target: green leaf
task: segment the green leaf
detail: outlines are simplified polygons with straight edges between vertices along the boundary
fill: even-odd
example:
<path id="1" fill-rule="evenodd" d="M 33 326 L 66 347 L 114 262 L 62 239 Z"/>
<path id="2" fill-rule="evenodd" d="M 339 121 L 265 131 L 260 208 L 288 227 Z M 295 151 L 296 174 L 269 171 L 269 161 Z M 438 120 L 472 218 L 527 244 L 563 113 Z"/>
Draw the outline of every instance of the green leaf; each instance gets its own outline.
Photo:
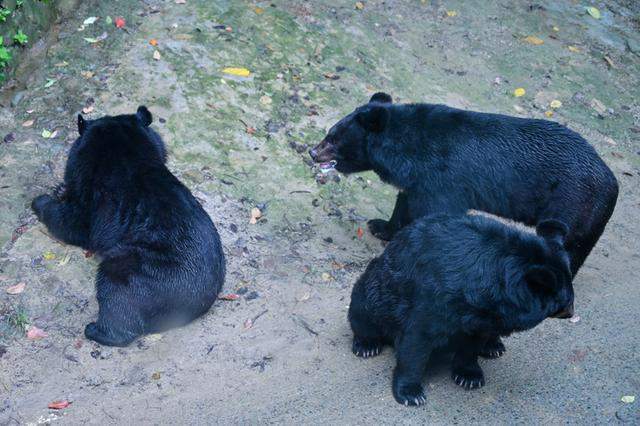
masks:
<path id="1" fill-rule="evenodd" d="M 89 37 L 85 37 L 84 40 L 90 43 L 97 43 L 99 40 L 95 38 Z"/>
<path id="2" fill-rule="evenodd" d="M 586 8 L 587 13 L 596 19 L 600 19 L 601 18 L 601 14 L 599 10 L 595 7 L 591 6 L 587 7 Z"/>
<path id="3" fill-rule="evenodd" d="M 112 23 L 113 22 L 111 17 L 109 16 L 108 15 L 105 19 L 105 23 L 108 25 L 111 25 Z"/>
<path id="4" fill-rule="evenodd" d="M 88 17 L 83 21 L 83 25 L 90 25 L 95 23 L 98 19 L 98 17 Z"/>
<path id="5" fill-rule="evenodd" d="M 28 36 L 21 31 L 23 30 L 18 30 L 18 32 L 14 35 L 13 40 L 17 43 L 21 45 L 23 45 L 27 44 L 28 40 Z"/>
<path id="6" fill-rule="evenodd" d="M 57 80 L 55 79 L 47 79 L 47 81 L 45 85 L 44 84 L 44 88 L 48 88 L 55 84 Z"/>
<path id="7" fill-rule="evenodd" d="M 44 129 L 41 134 L 42 137 L 47 139 L 50 138 L 51 138 L 52 134 L 53 133 L 46 129 Z"/>
<path id="8" fill-rule="evenodd" d="M 622 396 L 621 401 L 625 403 L 630 404 L 634 402 L 635 400 L 635 395 L 624 395 L 626 396 Z"/>

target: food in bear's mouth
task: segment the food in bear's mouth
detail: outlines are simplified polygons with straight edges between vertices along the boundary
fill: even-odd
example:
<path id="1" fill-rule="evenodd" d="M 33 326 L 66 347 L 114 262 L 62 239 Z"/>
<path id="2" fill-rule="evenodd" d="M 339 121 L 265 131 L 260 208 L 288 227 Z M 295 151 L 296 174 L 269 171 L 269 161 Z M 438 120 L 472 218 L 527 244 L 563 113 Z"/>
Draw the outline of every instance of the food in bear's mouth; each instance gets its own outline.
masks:
<path id="1" fill-rule="evenodd" d="M 337 162 L 336 160 L 330 160 L 332 161 L 320 163 L 319 168 L 320 166 L 320 171 L 323 173 L 327 173 L 335 169 Z"/>

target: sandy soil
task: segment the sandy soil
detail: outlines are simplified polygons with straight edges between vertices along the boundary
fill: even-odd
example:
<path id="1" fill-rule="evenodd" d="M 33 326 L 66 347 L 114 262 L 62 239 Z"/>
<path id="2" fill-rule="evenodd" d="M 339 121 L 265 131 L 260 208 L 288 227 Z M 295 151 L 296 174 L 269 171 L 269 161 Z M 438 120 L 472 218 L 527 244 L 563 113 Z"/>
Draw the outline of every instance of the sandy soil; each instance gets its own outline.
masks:
<path id="1" fill-rule="evenodd" d="M 73 17 L 53 29 L 48 42 L 35 46 L 20 78 L 0 93 L 0 282 L 0 424 L 253 424 L 274 423 L 337 424 L 569 424 L 640 423 L 639 234 L 640 116 L 640 9 L 635 1 L 595 2 L 603 15 L 597 20 L 588 15 L 579 1 L 366 1 L 360 10 L 353 1 L 263 2 L 188 0 L 183 5 L 169 0 L 85 2 Z M 499 360 L 482 362 L 488 382 L 482 390 L 466 392 L 453 385 L 446 368 L 434 366 L 426 377 L 427 405 L 416 409 L 401 407 L 391 398 L 392 349 L 369 361 L 352 356 L 346 314 L 351 286 L 368 261 L 382 250 L 382 244 L 366 232 L 358 237 L 368 218 L 388 216 L 396 194 L 371 174 L 317 177 L 304 151 L 318 141 L 331 124 L 380 89 L 390 93 L 399 101 L 443 102 L 459 107 L 533 117 L 550 117 L 582 133 L 594 145 L 619 178 L 621 191 L 617 209 L 602 239 L 575 280 L 578 322 L 547 321 L 535 330 L 505 340 L 509 351 Z M 145 338 L 124 349 L 101 347 L 84 339 L 82 329 L 97 313 L 93 282 L 97 262 L 78 249 L 52 241 L 27 208 L 31 199 L 60 181 L 68 148 L 75 137 L 75 114 L 89 106 L 89 117 L 133 111 L 143 103 L 156 115 L 155 125 L 170 149 L 170 169 L 191 188 L 219 227 L 229 262 L 224 292 L 241 294 L 237 301 L 218 301 L 208 315 L 184 328 Z M 231 78 L 220 71 L 232 65 L 251 69 L 249 78 Z M 49 335 L 41 340 L 27 340 L 25 330 L 34 324 Z M 106 24 L 106 16 L 126 18 L 125 31 Z M 54 400 L 72 400 L 70 407 L 55 412 L 46 406 Z M 22 281 L 27 285 L 21 295 L 6 294 L 6 288 Z M 261 207 L 264 219 L 251 226 L 250 209 Z M 88 16 L 100 16 L 99 21 L 78 31 Z M 528 35 L 540 38 L 544 44 L 536 45 L 523 41 Z M 42 130 L 58 130 L 54 138 L 42 138 Z M 512 96 L 516 87 L 526 88 L 525 97 Z M 621 402 L 624 395 L 636 395 L 636 403 Z M 563 104 L 554 111 L 548 104 L 556 98 Z M 106 39 L 94 44 L 89 41 L 105 33 Z"/>

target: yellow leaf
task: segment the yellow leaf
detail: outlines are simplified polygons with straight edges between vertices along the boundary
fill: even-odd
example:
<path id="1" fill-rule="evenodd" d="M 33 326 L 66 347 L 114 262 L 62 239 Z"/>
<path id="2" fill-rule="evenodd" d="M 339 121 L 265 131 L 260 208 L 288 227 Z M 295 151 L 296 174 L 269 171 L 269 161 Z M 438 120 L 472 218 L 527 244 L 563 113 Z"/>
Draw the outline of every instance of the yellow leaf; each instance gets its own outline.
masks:
<path id="1" fill-rule="evenodd" d="M 513 91 L 513 95 L 516 97 L 521 97 L 525 95 L 526 93 L 525 89 L 520 87 L 518 88 L 517 88 Z"/>
<path id="2" fill-rule="evenodd" d="M 46 252 L 43 254 L 43 258 L 46 260 L 52 260 L 56 258 L 56 255 L 54 253 L 50 252 Z"/>
<path id="3" fill-rule="evenodd" d="M 577 53 L 581 52 L 580 51 L 580 49 L 572 45 L 570 45 L 566 48 L 572 52 Z"/>
<path id="4" fill-rule="evenodd" d="M 629 404 L 634 402 L 635 400 L 635 396 L 633 395 L 626 395 L 621 398 L 622 403 L 623 402 Z"/>
<path id="5" fill-rule="evenodd" d="M 256 7 L 255 6 L 254 11 L 256 14 L 260 14 L 264 13 L 264 9 L 260 7 Z"/>
<path id="6" fill-rule="evenodd" d="M 364 8 L 364 3 L 360 1 L 359 1 L 355 3 L 355 8 L 359 10 L 363 10 Z"/>
<path id="7" fill-rule="evenodd" d="M 447 16 L 449 17 L 453 17 L 457 16 L 458 12 L 454 10 L 450 10 L 446 12 Z"/>
<path id="8" fill-rule="evenodd" d="M 251 74 L 249 70 L 245 68 L 227 67 L 222 70 L 223 73 L 230 75 L 238 76 L 243 77 L 247 77 Z"/>
<path id="9" fill-rule="evenodd" d="M 586 8 L 587 13 L 596 19 L 600 19 L 601 18 L 601 14 L 599 10 L 595 7 L 591 6 L 587 7 Z"/>
<path id="10" fill-rule="evenodd" d="M 541 39 L 535 36 L 528 36 L 524 38 L 524 41 L 533 45 L 540 45 L 544 44 L 544 40 Z"/>
<path id="11" fill-rule="evenodd" d="M 553 31 L 558 32 L 560 31 L 560 28 L 556 26 L 554 26 L 552 27 Z"/>
<path id="12" fill-rule="evenodd" d="M 553 109 L 557 109 L 561 107 L 562 106 L 562 102 L 559 100 L 555 99 L 550 102 L 550 107 Z"/>
<path id="13" fill-rule="evenodd" d="M 325 272 L 321 274 L 321 276 L 323 281 L 330 281 L 332 278 L 332 276 L 328 273 Z"/>
<path id="14" fill-rule="evenodd" d="M 549 118 L 553 116 L 553 111 L 549 110 L 548 110 L 544 112 L 545 116 Z"/>

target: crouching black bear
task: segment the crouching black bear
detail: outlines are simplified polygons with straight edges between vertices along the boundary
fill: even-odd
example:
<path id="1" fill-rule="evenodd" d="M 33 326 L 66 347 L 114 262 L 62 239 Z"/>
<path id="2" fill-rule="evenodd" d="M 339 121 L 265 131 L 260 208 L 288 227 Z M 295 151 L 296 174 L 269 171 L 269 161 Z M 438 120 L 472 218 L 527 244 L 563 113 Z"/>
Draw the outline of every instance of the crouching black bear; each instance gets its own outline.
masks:
<path id="1" fill-rule="evenodd" d="M 425 104 L 393 104 L 390 95 L 378 92 L 370 100 L 334 125 L 321 143 L 309 152 L 316 162 L 336 161 L 336 170 L 345 173 L 373 170 L 386 182 L 394 185 L 400 190 L 393 213 L 389 221 L 377 219 L 369 222 L 371 233 L 387 241 L 401 228 L 421 216 L 438 212 L 463 213 L 470 209 L 480 210 L 533 226 L 546 219 L 558 219 L 569 226 L 566 244 L 571 260 L 571 271 L 575 274 L 600 237 L 614 209 L 618 193 L 618 184 L 613 174 L 591 146 L 578 134 L 555 122 L 460 110 L 441 105 Z"/>
<path id="2" fill-rule="evenodd" d="M 98 320 L 85 326 L 85 337 L 106 345 L 126 346 L 138 336 L 185 324 L 208 311 L 223 285 L 225 274 L 225 261 L 218 233 L 210 218 L 190 192 L 166 167 L 166 150 L 160 136 L 149 127 L 153 119 L 146 107 L 140 106 L 136 114 L 105 117 L 90 121 L 78 116 L 79 137 L 71 148 L 66 166 L 63 186 L 51 195 L 41 195 L 33 200 L 32 207 L 39 220 L 45 224 L 53 236 L 63 241 L 97 253 L 102 259 L 97 273 L 96 288 L 99 309 Z"/>
<path id="3" fill-rule="evenodd" d="M 468 390 L 484 386 L 484 375 L 476 359 L 484 350 L 486 341 L 515 332 L 530 329 L 549 317 L 567 318 L 573 314 L 573 287 L 568 255 L 563 246 L 568 230 L 565 224 L 554 220 L 543 221 L 536 228 L 537 235 L 483 216 L 437 214 L 418 219 L 396 235 L 381 256 L 371 261 L 366 270 L 354 286 L 348 316 L 354 334 L 352 351 L 361 358 L 377 355 L 386 343 L 395 346 L 397 364 L 393 376 L 393 395 L 398 402 L 407 405 L 420 405 L 426 401 L 421 383 L 427 362 L 432 351 L 453 350 L 451 372 L 454 382 Z"/>

